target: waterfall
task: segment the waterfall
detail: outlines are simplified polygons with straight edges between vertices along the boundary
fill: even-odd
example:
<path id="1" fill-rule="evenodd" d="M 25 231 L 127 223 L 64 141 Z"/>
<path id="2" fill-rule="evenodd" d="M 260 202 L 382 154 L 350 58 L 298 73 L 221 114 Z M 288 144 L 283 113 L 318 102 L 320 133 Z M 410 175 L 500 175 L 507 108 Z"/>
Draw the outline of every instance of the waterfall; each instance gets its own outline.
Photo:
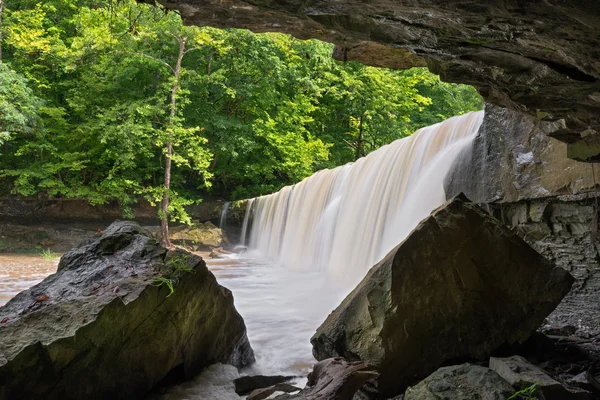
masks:
<path id="1" fill-rule="evenodd" d="M 230 206 L 230 202 L 225 202 L 221 210 L 221 212 L 219 220 L 219 227 L 223 230 L 226 228 L 227 218 L 228 211 Z"/>
<path id="2" fill-rule="evenodd" d="M 365 275 L 366 271 L 406 237 L 418 223 L 446 200 L 443 186 L 444 178 L 463 149 L 471 144 L 483 120 L 483 110 L 451 118 L 441 123 L 418 130 L 412 135 L 389 144 L 352 163 L 330 170 L 322 170 L 292 186 L 285 187 L 276 193 L 256 198 L 249 202 L 244 222 L 242 238 L 247 240 L 248 247 L 259 251 L 262 255 L 275 260 L 286 268 L 301 269 L 321 269 L 350 284 L 355 284 Z"/>

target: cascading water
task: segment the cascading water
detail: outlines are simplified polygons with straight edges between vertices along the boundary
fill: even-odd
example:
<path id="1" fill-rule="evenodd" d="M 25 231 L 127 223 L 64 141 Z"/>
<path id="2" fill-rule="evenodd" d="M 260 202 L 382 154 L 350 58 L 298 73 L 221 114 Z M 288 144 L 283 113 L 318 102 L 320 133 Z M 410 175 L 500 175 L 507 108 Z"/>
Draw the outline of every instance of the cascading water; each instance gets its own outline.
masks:
<path id="1" fill-rule="evenodd" d="M 219 220 L 219 228 L 224 229 L 226 228 L 227 219 L 228 213 L 230 206 L 230 202 L 225 202 L 221 210 L 221 212 Z"/>
<path id="2" fill-rule="evenodd" d="M 355 162 L 330 170 L 319 171 L 296 185 L 285 187 L 277 193 L 257 198 L 251 202 L 244 223 L 244 231 L 248 230 L 249 218 L 253 214 L 248 243 L 249 247 L 291 269 L 325 269 L 331 274 L 344 280 L 349 284 L 354 284 L 364 276 L 366 271 L 409 234 L 418 223 L 446 200 L 443 184 L 446 175 L 462 150 L 471 144 L 483 119 L 483 110 L 451 118 L 441 123 L 421 129 L 409 137 L 398 140 L 375 151 Z"/>

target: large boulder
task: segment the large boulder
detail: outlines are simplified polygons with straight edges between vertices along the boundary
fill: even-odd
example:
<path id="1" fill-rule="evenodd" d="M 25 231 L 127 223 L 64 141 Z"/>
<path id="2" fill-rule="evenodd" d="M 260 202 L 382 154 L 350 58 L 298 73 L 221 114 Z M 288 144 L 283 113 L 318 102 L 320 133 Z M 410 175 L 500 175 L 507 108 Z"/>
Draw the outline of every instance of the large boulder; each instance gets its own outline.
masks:
<path id="1" fill-rule="evenodd" d="M 466 358 L 486 359 L 492 351 L 504 344 L 514 344 L 526 340 L 556 306 L 568 291 L 574 279 L 564 270 L 555 267 L 498 221 L 462 196 L 458 196 L 435 211 L 417 226 L 408 238 L 394 249 L 379 263 L 372 268 L 363 280 L 328 317 L 312 338 L 313 354 L 318 360 L 338 356 L 353 360 L 360 360 L 377 366 L 380 372 L 379 390 L 388 396 L 398 394 L 409 385 L 427 376 L 447 361 Z"/>
<path id="2" fill-rule="evenodd" d="M 115 222 L 98 238 L 88 240 L 62 257 L 56 273 L 37 285 L 19 294 L 0 309 L 0 399 L 139 399 L 164 378 L 191 378 L 213 363 L 228 363 L 241 367 L 253 361 L 253 353 L 247 339 L 244 321 L 234 308 L 232 293 L 219 285 L 200 257 L 181 251 L 169 251 L 163 248 L 135 223 Z"/>

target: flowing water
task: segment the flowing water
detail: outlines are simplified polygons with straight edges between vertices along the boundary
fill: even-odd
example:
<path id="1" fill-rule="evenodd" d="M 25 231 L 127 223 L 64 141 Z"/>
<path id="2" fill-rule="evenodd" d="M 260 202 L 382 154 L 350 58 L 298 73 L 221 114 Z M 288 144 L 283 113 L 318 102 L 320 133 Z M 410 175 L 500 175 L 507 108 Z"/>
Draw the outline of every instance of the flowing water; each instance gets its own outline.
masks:
<path id="1" fill-rule="evenodd" d="M 4 305 L 10 299 L 20 292 L 40 282 L 47 276 L 55 272 L 59 259 L 58 257 L 48 259 L 36 254 L 0 254 L 0 306 Z"/>
<path id="2" fill-rule="evenodd" d="M 232 290 L 236 307 L 245 320 L 250 341 L 256 353 L 257 363 L 244 373 L 306 375 L 314 362 L 311 353 L 310 337 L 326 317 L 365 274 L 367 270 L 407 236 L 417 223 L 446 201 L 443 184 L 446 175 L 463 149 L 470 145 L 482 121 L 483 112 L 475 112 L 420 130 L 411 136 L 383 147 L 354 163 L 330 170 L 321 171 L 295 185 L 284 188 L 278 193 L 250 200 L 242 229 L 241 240 L 250 250 L 242 254 L 207 262 L 220 284 Z M 0 255 L 0 305 L 16 293 L 36 283 L 55 270 L 57 261 L 22 255 Z M 226 367 L 215 367 L 194 381 L 172 388 L 159 399 L 237 399 L 232 391 L 231 380 L 238 373 Z M 227 205 L 220 225 L 225 226 Z"/>
<path id="3" fill-rule="evenodd" d="M 295 185 L 286 187 L 276 193 L 254 199 L 248 206 L 242 234 L 250 249 L 255 249 L 287 270 L 322 271 L 352 288 L 364 276 L 366 271 L 409 234 L 418 223 L 446 200 L 443 183 L 456 158 L 473 140 L 483 119 L 483 110 L 448 119 L 441 123 L 419 130 L 411 136 L 382 147 L 357 161 L 331 170 L 322 170 Z"/>

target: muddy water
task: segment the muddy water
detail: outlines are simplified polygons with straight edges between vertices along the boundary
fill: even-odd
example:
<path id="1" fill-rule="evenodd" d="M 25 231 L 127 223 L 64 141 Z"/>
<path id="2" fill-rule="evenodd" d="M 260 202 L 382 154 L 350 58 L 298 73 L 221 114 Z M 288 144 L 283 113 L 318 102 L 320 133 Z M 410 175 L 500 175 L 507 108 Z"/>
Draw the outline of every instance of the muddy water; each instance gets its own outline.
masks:
<path id="1" fill-rule="evenodd" d="M 40 282 L 47 276 L 55 272 L 59 260 L 58 256 L 51 259 L 46 259 L 40 255 L 20 254 L 0 254 L 0 306 L 4 305 L 10 299 L 20 292 Z"/>

